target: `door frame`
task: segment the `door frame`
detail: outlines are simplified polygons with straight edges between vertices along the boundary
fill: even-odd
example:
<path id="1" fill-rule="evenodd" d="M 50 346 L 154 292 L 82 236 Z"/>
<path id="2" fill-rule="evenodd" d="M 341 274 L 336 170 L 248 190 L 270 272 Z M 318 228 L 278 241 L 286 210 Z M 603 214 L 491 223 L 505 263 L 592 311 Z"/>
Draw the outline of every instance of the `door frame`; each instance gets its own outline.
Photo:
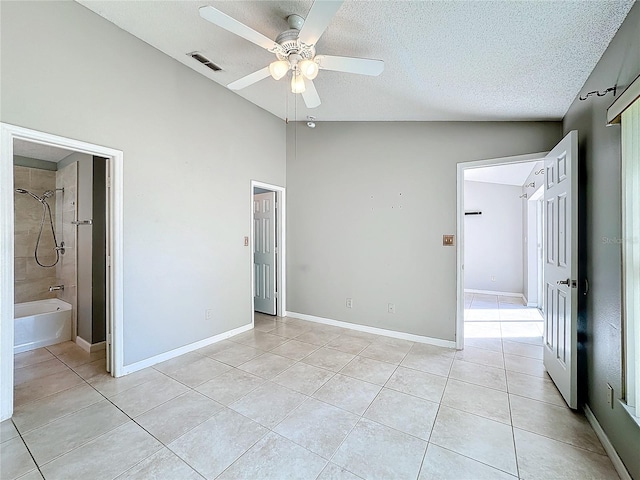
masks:
<path id="1" fill-rule="evenodd" d="M 13 415 L 14 377 L 14 310 L 14 223 L 13 140 L 17 139 L 103 157 L 108 159 L 108 181 L 111 185 L 108 189 L 107 250 L 110 255 L 107 266 L 107 332 L 111 331 L 111 363 L 113 367 L 111 375 L 117 377 L 123 375 L 123 191 L 123 151 L 5 123 L 0 123 L 0 242 L 2 246 L 0 251 L 0 402 L 2 406 L 0 412 L 0 420 L 8 419 Z"/>
<path id="2" fill-rule="evenodd" d="M 464 347 L 464 217 L 464 170 L 489 166 L 503 165 L 544 160 L 548 152 L 541 152 L 529 154 L 519 155 L 472 161 L 457 163 L 457 220 L 456 235 L 458 240 L 456 243 L 456 280 L 457 294 L 456 299 L 457 303 L 456 314 L 456 348 L 461 351 Z"/>
<path id="3" fill-rule="evenodd" d="M 286 308 L 286 188 L 284 187 L 254 180 L 251 180 L 250 195 L 250 235 L 249 240 L 251 267 L 251 324 L 254 325 L 255 300 L 254 243 L 254 209 L 253 202 L 254 188 L 260 188 L 276 192 L 276 222 L 277 226 L 276 237 L 278 248 L 276 255 L 276 280 L 278 288 L 276 299 L 276 315 L 281 317 L 285 316 Z"/>

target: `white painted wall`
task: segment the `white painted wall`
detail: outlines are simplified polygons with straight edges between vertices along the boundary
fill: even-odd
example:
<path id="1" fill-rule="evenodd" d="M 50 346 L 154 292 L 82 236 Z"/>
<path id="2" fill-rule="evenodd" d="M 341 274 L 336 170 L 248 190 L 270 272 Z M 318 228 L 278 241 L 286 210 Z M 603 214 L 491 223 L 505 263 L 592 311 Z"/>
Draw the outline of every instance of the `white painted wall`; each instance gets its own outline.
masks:
<path id="1" fill-rule="evenodd" d="M 538 241 L 536 204 L 538 195 L 543 194 L 540 190 L 544 183 L 544 174 L 535 174 L 545 166 L 543 160 L 535 163 L 529 175 L 523 185 L 521 194 L 527 193 L 528 198 L 522 199 L 523 217 L 523 236 L 524 240 L 523 251 L 523 293 L 529 305 L 534 306 L 538 304 Z M 535 183 L 534 187 L 524 187 L 531 183 Z"/>
<path id="2" fill-rule="evenodd" d="M 558 122 L 514 122 L 510 123 L 458 122 L 317 122 L 316 129 L 310 129 L 302 124 L 289 124 L 287 145 L 288 277 L 287 302 L 289 311 L 446 340 L 454 340 L 456 311 L 456 248 L 442 246 L 442 235 L 456 233 L 456 193 L 457 163 L 550 150 L 561 137 Z M 387 303 L 395 303 L 396 314 L 387 313 Z M 353 298 L 353 309 L 346 309 L 346 297 Z M 515 197 L 517 208 L 521 208 L 517 193 Z"/>
<path id="3" fill-rule="evenodd" d="M 465 181 L 464 192 L 465 203 L 464 207 L 465 211 L 481 211 L 483 215 L 465 216 L 464 270 L 465 274 L 465 289 L 480 290 L 523 294 L 523 221 L 521 192 L 522 188 L 518 186 L 507 185 L 483 182 Z"/>
<path id="4" fill-rule="evenodd" d="M 283 186 L 285 181 L 285 126 L 280 120 L 170 58 L 74 2 L 2 2 L 1 121 L 123 150 L 124 158 L 124 361 L 127 365 L 250 323 L 251 319 L 251 258 L 249 248 L 243 246 L 244 236 L 249 236 L 251 213 L 251 178 Z M 214 309 L 214 320 L 205 321 L 205 309 Z M 37 61 L 27 61 L 36 53 Z"/>

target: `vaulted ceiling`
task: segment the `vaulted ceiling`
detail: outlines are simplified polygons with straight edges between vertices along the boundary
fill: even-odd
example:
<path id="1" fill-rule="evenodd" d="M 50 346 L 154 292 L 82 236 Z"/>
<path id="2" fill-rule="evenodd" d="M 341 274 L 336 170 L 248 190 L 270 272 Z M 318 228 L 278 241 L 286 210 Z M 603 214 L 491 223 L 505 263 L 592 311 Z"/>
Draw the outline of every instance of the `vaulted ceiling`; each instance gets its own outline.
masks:
<path id="1" fill-rule="evenodd" d="M 314 82 L 323 104 L 314 109 L 307 109 L 299 95 L 292 94 L 286 78 L 277 81 L 269 77 L 236 93 L 280 118 L 305 119 L 309 114 L 323 121 L 478 120 L 558 120 L 562 118 L 618 29 L 633 4 L 633 0 L 550 1 L 358 1 L 346 0 L 316 45 L 316 53 L 379 59 L 385 61 L 385 70 L 379 77 L 372 77 L 322 70 Z M 313 1 L 98 1 L 78 0 L 82 4 L 123 29 L 219 84 L 225 85 L 266 66 L 275 59 L 273 54 L 252 43 L 202 19 L 198 12 L 199 7 L 209 4 L 272 39 L 288 28 L 286 17 L 294 13 L 305 17 Z M 213 72 L 186 55 L 196 50 L 223 68 L 221 72 Z"/>

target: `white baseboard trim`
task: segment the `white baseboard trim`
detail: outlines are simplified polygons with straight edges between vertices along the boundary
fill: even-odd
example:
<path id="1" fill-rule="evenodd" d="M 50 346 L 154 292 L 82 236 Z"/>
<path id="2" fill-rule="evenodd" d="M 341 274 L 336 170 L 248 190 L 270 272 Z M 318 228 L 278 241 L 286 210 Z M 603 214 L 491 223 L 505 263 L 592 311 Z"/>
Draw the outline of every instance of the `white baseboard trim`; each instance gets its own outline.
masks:
<path id="1" fill-rule="evenodd" d="M 537 308 L 538 307 L 538 303 L 536 302 L 526 302 L 526 306 L 529 307 L 533 307 Z"/>
<path id="2" fill-rule="evenodd" d="M 90 351 L 91 353 L 103 350 L 107 349 L 106 348 L 106 341 L 102 341 L 94 344 L 91 344 L 90 349 Z"/>
<path id="3" fill-rule="evenodd" d="M 522 293 L 507 292 L 493 291 L 488 290 L 470 289 L 465 289 L 464 292 L 467 293 L 480 294 L 493 295 L 513 297 L 521 298 L 526 301 L 526 299 Z"/>
<path id="4" fill-rule="evenodd" d="M 585 404 L 584 409 L 585 415 L 603 446 L 621 480 L 633 480 L 616 451 L 588 405 Z"/>
<path id="5" fill-rule="evenodd" d="M 106 342 L 104 341 L 95 344 L 91 344 L 82 338 L 76 335 L 75 343 L 88 353 L 90 353 L 106 349 Z"/>
<path id="6" fill-rule="evenodd" d="M 284 313 L 286 316 L 328 325 L 340 327 L 354 330 L 406 340 L 454 349 L 456 348 L 456 342 L 396 331 L 341 321 L 310 315 L 288 311 Z"/>
<path id="7" fill-rule="evenodd" d="M 190 344 L 169 351 L 128 365 L 123 365 L 123 375 L 127 375 L 162 362 L 204 347 L 229 338 L 249 330 L 253 328 L 253 322 L 243 326 Z"/>
<path id="8" fill-rule="evenodd" d="M 76 336 L 75 343 L 88 353 L 92 352 L 91 351 L 91 344 L 82 338 L 78 336 Z"/>

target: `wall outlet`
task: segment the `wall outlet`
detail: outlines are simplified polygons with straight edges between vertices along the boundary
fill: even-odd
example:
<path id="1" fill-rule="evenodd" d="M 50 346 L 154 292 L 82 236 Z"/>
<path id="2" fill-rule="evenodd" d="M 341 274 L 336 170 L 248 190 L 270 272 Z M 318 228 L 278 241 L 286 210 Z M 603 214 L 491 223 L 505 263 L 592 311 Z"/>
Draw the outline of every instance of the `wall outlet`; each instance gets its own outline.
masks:
<path id="1" fill-rule="evenodd" d="M 607 405 L 611 408 L 613 408 L 614 404 L 614 392 L 613 387 L 609 384 L 607 384 L 607 388 L 606 395 Z"/>
<path id="2" fill-rule="evenodd" d="M 495 275 L 491 275 L 490 278 L 491 281 L 494 282 L 496 281 L 496 279 Z"/>
<path id="3" fill-rule="evenodd" d="M 351 298 L 347 298 L 346 301 L 346 308 L 350 308 L 349 309 L 353 308 L 353 299 Z"/>
<path id="4" fill-rule="evenodd" d="M 212 320 L 213 318 L 213 310 L 211 309 L 206 309 L 205 312 L 205 319 L 208 320 Z"/>
<path id="5" fill-rule="evenodd" d="M 395 314 L 395 304 L 393 303 L 388 303 L 388 313 L 393 314 Z"/>

